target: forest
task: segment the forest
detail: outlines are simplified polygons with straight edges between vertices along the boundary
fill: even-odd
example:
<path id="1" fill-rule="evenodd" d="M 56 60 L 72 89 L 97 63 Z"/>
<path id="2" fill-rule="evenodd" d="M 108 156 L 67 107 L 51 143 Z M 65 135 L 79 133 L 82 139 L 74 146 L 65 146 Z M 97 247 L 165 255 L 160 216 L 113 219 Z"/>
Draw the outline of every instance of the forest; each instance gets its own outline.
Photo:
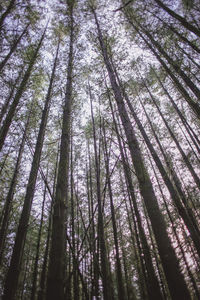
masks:
<path id="1" fill-rule="evenodd" d="M 0 0 L 0 203 L 0 299 L 7 300 L 200 300 L 200 103 L 200 0 L 38 0 Z"/>

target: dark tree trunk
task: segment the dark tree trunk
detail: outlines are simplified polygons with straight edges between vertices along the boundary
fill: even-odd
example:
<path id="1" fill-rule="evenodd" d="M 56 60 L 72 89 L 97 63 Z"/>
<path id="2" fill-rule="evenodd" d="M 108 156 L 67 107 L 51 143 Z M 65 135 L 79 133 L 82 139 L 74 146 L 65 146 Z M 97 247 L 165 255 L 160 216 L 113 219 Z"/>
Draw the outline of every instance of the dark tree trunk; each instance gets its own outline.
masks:
<path id="1" fill-rule="evenodd" d="M 4 24 L 4 21 L 13 8 L 15 4 L 15 0 L 10 0 L 9 4 L 5 12 L 1 15 L 0 20 L 0 31 L 1 33 L 3 22 Z"/>
<path id="2" fill-rule="evenodd" d="M 148 37 L 152 44 L 167 61 L 172 67 L 177 74 L 179 76 L 180 76 L 185 83 L 191 90 L 196 96 L 198 100 L 200 97 L 200 91 L 198 87 L 192 81 L 187 75 L 173 59 L 167 53 L 164 49 L 153 37 L 148 30 L 145 29 L 142 25 L 138 23 L 138 26 L 140 30 L 144 32 L 144 34 Z"/>
<path id="3" fill-rule="evenodd" d="M 24 203 L 15 240 L 10 266 L 6 277 L 4 291 L 3 300 L 14 300 L 15 298 L 18 286 L 18 282 L 20 273 L 20 268 L 22 261 L 25 241 L 28 228 L 28 224 L 30 215 L 31 208 L 35 190 L 35 186 L 37 177 L 42 150 L 45 132 L 51 100 L 53 84 L 55 72 L 58 53 L 58 47 L 53 67 L 46 99 L 45 104 L 43 111 L 38 135 L 34 154 L 26 192 Z"/>
<path id="4" fill-rule="evenodd" d="M 191 223 L 190 217 L 181 202 L 179 196 L 170 179 L 162 164 L 162 163 L 157 153 L 151 143 L 139 119 L 136 114 L 130 101 L 126 93 L 124 95 L 131 112 L 141 133 L 150 152 L 157 166 L 168 189 L 172 199 L 178 210 L 180 215 L 185 223 L 188 229 L 195 244 L 197 251 L 200 257 L 200 238 L 199 234 L 200 234 L 199 230 L 197 230 L 197 224 L 194 228 L 192 221 Z"/>
<path id="5" fill-rule="evenodd" d="M 182 200 L 182 204 L 179 200 L 176 204 L 175 200 L 174 203 L 178 210 L 181 217 L 185 220 L 185 224 L 188 224 L 189 228 L 188 228 L 189 231 L 190 226 L 192 231 L 191 236 L 196 240 L 197 248 L 200 246 L 198 246 L 199 234 L 200 236 L 199 228 L 196 221 L 191 209 L 188 205 L 187 197 L 186 196 L 182 188 L 181 183 L 175 171 L 172 167 L 171 165 L 172 165 L 163 148 L 155 131 L 151 121 L 146 111 L 144 106 L 141 101 L 140 101 L 146 116 L 151 128 L 153 135 L 155 138 L 162 154 L 163 156 L 169 172 L 172 177 L 173 180 L 176 188 L 181 200 Z M 194 232 L 193 236 L 192 232 Z M 183 206 L 184 204 L 185 208 Z M 185 219 L 183 218 L 186 217 Z"/>
<path id="6" fill-rule="evenodd" d="M 91 206 L 91 247 L 93 263 L 92 262 L 93 274 L 94 274 L 92 282 L 92 296 L 95 296 L 98 300 L 99 298 L 99 262 L 98 248 L 95 237 L 95 224 L 94 217 L 95 213 L 94 204 L 93 185 L 92 178 L 92 170 L 90 152 L 90 148 L 88 144 L 88 149 L 89 169 L 89 194 Z"/>
<path id="7" fill-rule="evenodd" d="M 27 30 L 29 26 L 29 24 L 28 24 L 23 31 L 19 37 L 14 41 L 12 46 L 11 47 L 9 52 L 6 56 L 0 63 L 0 72 L 2 72 L 2 70 L 6 64 L 9 59 L 12 55 L 16 49 L 22 38 L 27 31 Z"/>
<path id="8" fill-rule="evenodd" d="M 134 186 L 132 182 L 131 173 L 126 159 L 124 154 L 123 149 L 120 138 L 120 135 L 117 126 L 111 101 L 110 100 L 110 104 L 112 112 L 113 121 L 115 126 L 115 130 L 117 135 L 120 152 L 121 155 L 124 172 L 127 183 L 128 190 L 129 190 L 132 203 L 137 221 L 137 224 L 139 232 L 142 245 L 144 259 L 147 270 L 147 289 L 149 297 L 149 299 L 162 299 L 162 295 L 160 290 L 158 281 L 156 277 L 154 268 L 152 262 L 151 256 L 148 244 L 144 230 L 142 226 L 142 223 L 137 203 L 134 190 Z"/>
<path id="9" fill-rule="evenodd" d="M 157 103 L 155 99 L 145 82 L 144 83 L 144 84 L 150 96 L 158 111 L 162 119 L 170 134 L 178 149 L 185 163 L 193 178 L 198 188 L 200 189 L 200 180 L 194 169 L 191 164 L 188 158 L 184 152 L 178 141 L 176 137 L 169 126 Z"/>
<path id="10" fill-rule="evenodd" d="M 131 122 L 127 113 L 121 92 L 116 80 L 115 75 L 110 62 L 99 25 L 95 11 L 93 11 L 98 32 L 98 37 L 104 60 L 108 73 L 120 116 L 123 125 L 129 148 L 133 164 L 139 184 L 140 191 L 145 203 L 152 226 L 164 270 L 167 280 L 172 300 L 183 299 L 187 300 L 191 298 L 183 276 L 180 270 L 178 260 L 167 233 L 166 225 L 163 217 L 160 211 L 150 178 L 145 167 L 139 145 L 132 126 Z"/>
<path id="11" fill-rule="evenodd" d="M 72 99 L 72 79 L 73 65 L 73 61 L 74 31 L 74 24 L 73 11 L 74 1 L 69 1 L 68 6 L 69 11 L 70 25 L 70 36 L 69 49 L 67 73 L 67 77 L 64 108 L 63 111 L 62 132 L 61 136 L 60 157 L 58 168 L 58 174 L 57 181 L 54 204 L 53 215 L 52 232 L 50 253 L 48 270 L 46 300 L 53 300 L 57 299 L 62 300 L 64 299 L 64 273 L 65 251 L 65 243 L 66 239 L 65 234 L 66 210 L 66 205 L 68 205 L 68 190 L 69 192 L 68 183 L 69 162 L 70 140 L 71 115 Z M 68 293 L 66 290 L 66 294 Z"/>
<path id="12" fill-rule="evenodd" d="M 98 153 L 97 148 L 97 143 L 95 125 L 93 113 L 92 99 L 92 95 L 90 86 L 87 87 L 89 87 L 89 91 L 91 107 L 91 112 L 93 131 L 94 148 L 95 158 L 95 168 L 96 178 L 97 192 L 98 214 L 98 233 L 100 253 L 101 265 L 101 270 L 103 289 L 103 295 L 105 300 L 109 300 L 113 299 L 112 291 L 110 281 L 109 267 L 105 239 L 104 227 L 103 218 L 103 214 L 102 199 L 101 194 L 100 173 L 100 169 Z"/>
<path id="13" fill-rule="evenodd" d="M 151 165 L 154 172 L 154 174 L 158 184 L 160 192 L 162 196 L 165 208 L 167 212 L 167 214 L 171 223 L 173 232 L 176 238 L 179 248 L 180 248 L 182 257 L 183 257 L 184 263 L 186 267 L 188 274 L 193 286 L 195 293 L 197 297 L 197 299 L 200 298 L 200 293 L 199 293 L 197 285 L 193 275 L 188 264 L 184 249 L 181 241 L 178 234 L 177 235 L 176 228 L 176 224 L 174 224 L 174 221 L 172 216 L 170 212 L 168 207 L 168 203 L 166 201 L 165 196 L 163 193 L 163 191 L 159 182 L 159 180 L 154 167 L 151 161 L 150 159 L 150 161 Z"/>
<path id="14" fill-rule="evenodd" d="M 4 104 L 2 106 L 0 114 L 0 122 L 1 124 L 2 120 L 4 117 L 7 111 L 12 98 L 13 98 L 14 93 L 20 79 L 22 75 L 23 70 L 22 69 L 19 73 L 19 74 L 14 84 L 12 84 L 9 95 L 8 96 L 5 100 Z"/>
<path id="15" fill-rule="evenodd" d="M 6 117 L 2 126 L 0 130 L 0 151 L 1 151 L 6 137 L 13 118 L 17 107 L 22 96 L 25 90 L 32 71 L 34 65 L 36 61 L 38 53 L 40 49 L 42 43 L 45 36 L 46 28 L 42 36 L 34 53 L 31 59 L 28 67 L 20 84 L 19 88 L 18 88 L 13 101 L 10 107 Z"/>
<path id="16" fill-rule="evenodd" d="M 4 213 L 3 216 L 0 232 L 0 267 L 2 263 L 3 254 L 5 243 L 8 226 L 9 216 L 10 218 L 10 212 L 12 205 L 13 200 L 16 186 L 22 157 L 27 134 L 29 125 L 30 117 L 32 111 L 32 107 L 31 107 L 27 120 L 21 143 L 19 150 L 17 159 L 13 175 L 8 193 L 6 198 L 5 203 L 3 210 Z"/>
<path id="17" fill-rule="evenodd" d="M 188 22 L 185 18 L 179 15 L 164 4 L 162 1 L 158 0 L 154 0 L 157 4 L 171 16 L 177 20 L 188 30 L 192 32 L 198 36 L 199 38 L 200 36 L 200 30 L 193 25 Z"/>
<path id="18" fill-rule="evenodd" d="M 116 256 L 116 261 L 117 277 L 118 297 L 119 300 L 124 300 L 126 299 L 124 286 L 122 272 L 120 259 L 119 252 L 119 245 L 118 238 L 116 221 L 114 204 L 113 199 L 112 187 L 111 182 L 110 175 L 111 177 L 109 163 L 109 158 L 107 146 L 107 141 L 106 139 L 105 126 L 103 122 L 103 126 L 104 144 L 105 152 L 104 157 L 105 155 L 106 175 L 107 179 L 109 196 L 110 200 L 110 204 L 112 223 L 113 231 L 114 241 Z"/>
<path id="19" fill-rule="evenodd" d="M 40 246 L 41 242 L 42 230 L 44 219 L 44 212 L 46 197 L 46 186 L 45 184 L 44 191 L 42 206 L 41 214 L 40 223 L 38 234 L 36 250 L 36 254 L 34 263 L 33 276 L 31 292 L 31 300 L 35 300 L 36 299 L 37 291 L 37 284 L 38 272 L 38 268 L 40 252 Z"/>
<path id="20" fill-rule="evenodd" d="M 50 239 L 51 235 L 52 219 L 53 202 L 55 194 L 56 179 L 57 175 L 58 159 L 59 151 L 59 147 L 58 145 L 57 154 L 55 168 L 54 176 L 53 191 L 53 195 L 50 207 L 49 215 L 48 220 L 48 224 L 47 235 L 46 244 L 43 261 L 41 274 L 40 279 L 39 287 L 38 296 L 37 300 L 44 300 L 45 298 L 46 287 L 47 275 L 47 269 L 49 253 Z"/>
<path id="21" fill-rule="evenodd" d="M 161 64 L 171 78 L 177 88 L 183 96 L 186 101 L 191 108 L 199 119 L 200 119 L 200 107 L 198 103 L 197 103 L 192 99 L 187 91 L 170 69 L 163 60 L 160 56 L 155 50 L 147 39 L 142 35 L 137 26 L 127 17 L 127 18 L 129 22 L 140 36 L 145 42 L 149 48 Z"/>
<path id="22" fill-rule="evenodd" d="M 162 82 L 154 69 L 152 67 L 152 69 L 154 72 L 158 81 L 160 84 L 164 92 L 165 92 L 177 113 L 181 120 L 186 130 L 190 137 L 196 148 L 200 155 L 200 141 L 198 137 L 190 125 L 187 120 L 183 115 L 176 104 L 166 88 Z"/>

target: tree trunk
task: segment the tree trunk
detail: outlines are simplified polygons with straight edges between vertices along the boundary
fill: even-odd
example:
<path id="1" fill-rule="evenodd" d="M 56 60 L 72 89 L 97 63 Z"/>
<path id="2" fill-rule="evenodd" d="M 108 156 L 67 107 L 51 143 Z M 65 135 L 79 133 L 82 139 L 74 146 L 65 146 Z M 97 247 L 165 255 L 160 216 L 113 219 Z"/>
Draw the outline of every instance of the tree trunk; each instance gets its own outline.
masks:
<path id="1" fill-rule="evenodd" d="M 0 123 L 1 123 L 3 118 L 6 113 L 11 100 L 14 94 L 15 90 L 22 75 L 23 69 L 23 67 L 21 71 L 20 71 L 18 76 L 17 79 L 16 79 L 14 84 L 12 84 L 9 95 L 8 96 L 5 100 L 4 104 L 2 106 L 0 114 Z"/>
<path id="2" fill-rule="evenodd" d="M 89 87 L 89 91 L 91 107 L 91 112 L 93 131 L 94 148 L 95 158 L 95 166 L 96 178 L 97 192 L 98 214 L 98 233 L 100 253 L 101 263 L 101 270 L 103 289 L 103 295 L 105 300 L 109 300 L 113 299 L 113 297 L 110 282 L 109 268 L 105 238 L 103 219 L 103 212 L 101 195 L 100 174 L 100 170 L 99 159 L 97 150 L 97 146 L 96 133 L 94 119 L 93 112 L 92 99 L 92 95 L 90 86 L 87 87 Z"/>
<path id="3" fill-rule="evenodd" d="M 58 47 L 53 67 L 46 99 L 44 108 L 42 114 L 41 122 L 38 135 L 34 154 L 26 192 L 24 203 L 21 215 L 17 232 L 9 269 L 6 277 L 4 291 L 3 300 L 15 300 L 16 292 L 18 287 L 18 283 L 23 254 L 25 241 L 28 228 L 28 224 L 30 215 L 31 208 L 35 190 L 35 186 L 37 177 L 42 150 L 45 132 L 51 100 L 53 83 L 54 79 L 57 60 L 58 52 L 59 47 Z"/>
<path id="4" fill-rule="evenodd" d="M 46 300 L 53 300 L 57 299 L 62 300 L 64 299 L 64 278 L 65 244 L 66 239 L 65 234 L 66 210 L 66 205 L 68 205 L 68 190 L 69 192 L 68 183 L 69 162 L 70 140 L 71 115 L 72 99 L 72 80 L 73 64 L 73 60 L 74 32 L 74 26 L 73 11 L 74 1 L 69 1 L 70 33 L 69 52 L 68 59 L 67 78 L 64 107 L 63 111 L 62 132 L 61 136 L 60 157 L 58 168 L 58 173 L 53 212 L 52 235 L 48 270 Z"/>
<path id="5" fill-rule="evenodd" d="M 160 211 L 150 178 L 145 167 L 140 149 L 131 122 L 127 113 L 121 92 L 116 80 L 115 75 L 108 57 L 107 51 L 104 42 L 95 11 L 93 11 L 98 32 L 98 37 L 104 60 L 108 73 L 120 116 L 128 143 L 129 148 L 133 164 L 139 184 L 140 191 L 145 203 L 152 226 L 159 251 L 160 256 L 167 280 L 172 299 L 175 300 L 180 299 L 190 300 L 190 295 L 183 277 L 180 270 L 178 261 L 170 240 L 168 236 L 165 221 Z"/>
<path id="6" fill-rule="evenodd" d="M 198 36 L 199 38 L 200 36 L 200 30 L 188 22 L 187 21 L 185 18 L 179 15 L 175 12 L 166 6 L 162 1 L 158 0 L 154 0 L 159 6 L 171 16 L 177 20 L 188 30 L 192 32 Z"/>
<path id="7" fill-rule="evenodd" d="M 6 198 L 4 207 L 3 211 L 4 213 L 0 231 L 0 267 L 2 263 L 3 254 L 5 243 L 8 226 L 9 216 L 10 218 L 10 212 L 12 205 L 13 200 L 19 172 L 19 170 L 24 149 L 24 148 L 26 137 L 28 130 L 31 112 L 32 112 L 32 108 L 31 106 L 27 120 L 24 131 L 21 144 L 19 150 L 17 159 L 13 175 L 8 193 Z"/>
<path id="8" fill-rule="evenodd" d="M 44 210 L 46 198 L 46 186 L 45 184 L 44 191 L 42 206 L 41 214 L 40 223 L 37 240 L 36 253 L 34 264 L 33 275 L 32 285 L 31 292 L 31 300 L 35 300 L 37 293 L 37 284 L 38 272 L 38 268 L 40 252 L 40 246 L 41 242 L 42 230 L 44 219 Z M 47 173 L 48 175 L 48 172 Z"/>
<path id="9" fill-rule="evenodd" d="M 0 151 L 1 151 L 6 137 L 13 118 L 17 107 L 22 96 L 24 92 L 31 74 L 32 70 L 37 58 L 38 53 L 40 49 L 42 43 L 45 36 L 46 28 L 42 36 L 34 53 L 31 59 L 28 67 L 26 71 L 19 87 L 20 88 L 18 88 L 13 101 L 10 107 L 6 117 L 2 126 L 0 130 Z"/>
<path id="10" fill-rule="evenodd" d="M 134 25 L 132 21 L 131 22 L 129 18 L 128 19 L 129 22 L 138 33 L 140 36 L 145 42 L 149 48 L 161 64 L 171 78 L 177 88 L 183 96 L 186 101 L 196 115 L 199 120 L 200 118 L 200 107 L 198 103 L 197 103 L 192 99 L 187 91 L 170 69 L 163 60 L 158 54 L 152 46 L 144 36 L 142 35 L 137 26 Z"/>
<path id="11" fill-rule="evenodd" d="M 157 278 L 155 274 L 155 271 L 153 265 L 149 247 L 148 244 L 144 230 L 142 226 L 142 222 L 139 211 L 134 191 L 134 186 L 132 182 L 131 173 L 126 159 L 124 154 L 123 149 L 120 138 L 119 132 L 117 126 L 111 101 L 110 100 L 110 105 L 112 113 L 113 121 L 115 126 L 115 130 L 117 135 L 119 147 L 123 165 L 125 177 L 127 182 L 127 187 L 130 193 L 130 195 L 135 214 L 137 220 L 137 224 L 139 232 L 142 245 L 143 254 L 147 271 L 147 289 L 149 297 L 149 299 L 162 299 L 162 296 Z"/>
<path id="12" fill-rule="evenodd" d="M 115 249 L 116 255 L 115 259 L 116 259 L 117 279 L 118 295 L 118 299 L 120 300 L 124 300 L 126 299 L 125 295 L 125 291 L 124 287 L 123 280 L 121 265 L 119 253 L 119 245 L 118 238 L 116 221 L 114 204 L 113 201 L 113 197 L 111 181 L 110 176 L 111 176 L 110 172 L 109 163 L 109 158 L 107 146 L 107 141 L 106 139 L 105 126 L 103 122 L 103 127 L 104 145 L 105 151 L 104 158 L 105 156 L 106 173 L 110 202 L 110 206 L 112 222 L 113 232 Z"/>
<path id="13" fill-rule="evenodd" d="M 181 202 L 179 196 L 170 179 L 162 164 L 161 159 L 160 161 L 159 157 L 151 143 L 139 119 L 136 114 L 130 101 L 126 93 L 124 93 L 124 96 L 131 112 L 140 131 L 149 150 L 157 166 L 168 189 L 172 199 L 179 212 L 179 213 L 186 225 L 188 229 L 195 244 L 199 256 L 200 258 L 200 237 L 199 235 L 200 233 L 198 229 L 197 224 L 194 228 L 192 221 L 191 223 L 190 217 Z"/>
<path id="14" fill-rule="evenodd" d="M 4 21 L 8 15 L 11 11 L 15 4 L 15 0 L 10 0 L 9 4 L 5 12 L 1 15 L 0 20 L 0 31 L 1 33 L 3 22 L 4 24 Z"/>
<path id="15" fill-rule="evenodd" d="M 28 28 L 30 24 L 28 24 L 23 31 L 19 37 L 14 41 L 12 46 L 11 47 L 9 52 L 6 56 L 0 63 L 0 72 L 2 72 L 2 70 L 6 64 L 9 59 L 12 55 L 16 49 L 21 40 L 23 36 L 27 31 Z"/>
<path id="16" fill-rule="evenodd" d="M 168 124 L 157 103 L 155 99 L 145 82 L 143 81 L 146 88 L 150 96 L 158 111 L 162 119 L 170 134 L 178 149 L 185 163 L 193 178 L 198 188 L 200 189 L 200 180 L 194 169 L 191 164 L 188 158 L 184 152 L 178 141 Z"/>

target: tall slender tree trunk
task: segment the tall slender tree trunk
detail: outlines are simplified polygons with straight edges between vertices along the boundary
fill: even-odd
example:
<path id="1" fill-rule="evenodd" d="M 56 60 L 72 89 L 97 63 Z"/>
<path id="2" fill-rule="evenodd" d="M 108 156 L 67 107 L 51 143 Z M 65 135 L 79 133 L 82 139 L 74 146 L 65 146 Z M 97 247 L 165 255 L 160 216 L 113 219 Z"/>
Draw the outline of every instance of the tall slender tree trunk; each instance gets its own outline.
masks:
<path id="1" fill-rule="evenodd" d="M 174 182 L 177 191 L 182 201 L 182 203 L 177 202 L 177 204 L 174 200 L 174 203 L 177 208 L 179 207 L 180 212 L 179 210 L 180 215 L 183 219 L 184 221 L 184 216 L 187 215 L 185 224 L 187 224 L 187 219 L 190 218 L 190 220 L 188 224 L 190 228 L 191 223 L 192 221 L 192 227 L 194 227 L 191 231 L 195 230 L 197 232 L 194 234 L 194 238 L 195 237 L 197 233 L 197 242 L 199 239 L 199 234 L 200 234 L 198 225 L 192 212 L 191 209 L 188 204 L 187 198 L 182 188 L 181 183 L 175 171 L 171 166 L 172 164 L 169 159 L 161 144 L 161 143 L 155 131 L 152 123 L 146 111 L 144 106 L 140 100 L 141 104 L 150 126 L 154 137 L 155 137 L 157 143 L 163 156 L 169 172 Z M 183 206 L 184 205 L 186 209 L 186 212 Z M 197 248 L 198 246 L 198 241 L 197 243 Z M 193 236 L 192 234 L 191 232 L 191 236 Z"/>
<path id="2" fill-rule="evenodd" d="M 6 117 L 2 126 L 0 130 L 0 151 L 1 151 L 6 137 L 13 118 L 17 107 L 22 96 L 25 90 L 32 71 L 34 65 L 36 61 L 38 53 L 42 44 L 43 40 L 45 36 L 46 28 L 41 38 L 33 55 L 31 59 L 28 67 L 20 84 L 19 88 L 18 88 L 13 101 L 10 107 Z"/>
<path id="3" fill-rule="evenodd" d="M 118 299 L 121 300 L 125 300 L 126 298 L 123 280 L 122 271 L 119 253 L 119 245 L 118 238 L 116 221 L 114 204 L 113 197 L 111 181 L 110 176 L 111 176 L 110 171 L 109 162 L 109 158 L 107 146 L 107 141 L 106 139 L 105 126 L 103 122 L 104 147 L 105 149 L 105 158 L 106 172 L 108 187 L 110 201 L 110 205 L 112 222 L 113 230 L 114 242 L 116 254 L 115 253 L 116 259 L 117 279 L 118 295 Z"/>
<path id="4" fill-rule="evenodd" d="M 3 14 L 1 15 L 0 20 L 0 33 L 2 29 L 2 26 L 6 18 L 9 14 L 13 8 L 15 4 L 15 0 L 10 0 L 9 4 L 7 8 Z"/>
<path id="5" fill-rule="evenodd" d="M 9 216 L 10 218 L 10 212 L 12 205 L 13 200 L 19 172 L 19 170 L 24 149 L 24 147 L 28 130 L 31 112 L 32 112 L 32 106 L 29 112 L 23 135 L 21 144 L 19 150 L 17 159 L 13 175 L 8 193 L 6 198 L 4 207 L 3 212 L 4 212 L 1 226 L 0 231 L 0 267 L 2 263 L 3 254 L 5 243 L 8 226 Z"/>
<path id="6" fill-rule="evenodd" d="M 50 253 L 48 270 L 46 300 L 53 300 L 57 299 L 62 300 L 64 299 L 64 273 L 65 251 L 65 247 L 66 235 L 65 231 L 66 213 L 66 207 L 68 200 L 68 194 L 69 190 L 68 185 L 69 160 L 70 142 L 71 113 L 72 101 L 72 81 L 74 50 L 73 51 L 74 43 L 74 18 L 73 16 L 74 0 L 68 2 L 69 15 L 70 21 L 69 20 L 70 32 L 69 53 L 68 58 L 67 77 L 65 99 L 63 114 L 62 128 L 60 152 L 60 158 L 58 168 L 58 173 L 53 212 L 52 232 Z M 66 295 L 68 292 L 66 286 Z"/>
<path id="7" fill-rule="evenodd" d="M 158 75 L 155 70 L 156 69 L 151 68 L 156 76 L 156 77 L 162 88 L 164 92 L 165 92 L 177 113 L 181 120 L 184 126 L 190 137 L 196 148 L 200 155 L 200 141 L 198 137 L 190 125 L 187 120 L 183 115 L 171 96 L 160 79 Z"/>
<path id="8" fill-rule="evenodd" d="M 161 64 L 167 73 L 171 78 L 177 88 L 183 96 L 186 101 L 191 108 L 199 119 L 200 119 L 200 108 L 199 104 L 192 99 L 187 91 L 167 65 L 157 52 L 155 50 L 152 46 L 150 42 L 144 37 L 138 28 L 130 19 L 126 14 L 128 21 L 144 41 L 155 56 Z"/>
<path id="9" fill-rule="evenodd" d="M 199 231 L 197 225 L 194 228 L 193 223 L 192 221 L 191 223 L 190 217 L 181 202 L 179 196 L 170 179 L 158 155 L 150 141 L 139 119 L 136 114 L 130 101 L 126 93 L 124 93 L 124 96 L 126 100 L 131 112 L 140 131 L 151 154 L 158 168 L 167 187 L 175 205 L 176 205 L 180 215 L 185 223 L 189 231 L 194 242 L 199 256 L 200 256 L 200 242 Z"/>
<path id="10" fill-rule="evenodd" d="M 147 279 L 147 284 L 149 299 L 162 299 L 162 296 L 159 285 L 152 262 L 151 256 L 149 248 L 144 230 L 142 226 L 142 223 L 137 203 L 134 191 L 134 186 L 132 182 L 131 173 L 126 159 L 123 150 L 122 144 L 120 139 L 120 135 L 118 129 L 114 114 L 114 112 L 111 101 L 110 100 L 110 105 L 112 113 L 113 120 L 118 140 L 119 147 L 123 165 L 125 177 L 127 182 L 127 187 L 130 193 L 130 195 L 134 209 L 135 214 L 137 221 L 138 228 L 142 245 L 144 258 L 148 276 Z"/>
<path id="11" fill-rule="evenodd" d="M 91 222 L 91 248 L 92 252 L 93 268 L 93 275 L 94 273 L 92 284 L 92 295 L 99 299 L 99 265 L 98 260 L 99 262 L 98 248 L 95 237 L 95 224 L 94 217 L 95 213 L 94 206 L 93 184 L 92 179 L 92 170 L 91 161 L 90 148 L 88 143 L 88 149 L 89 169 L 89 192 L 91 207 L 91 213 L 92 217 Z"/>
<path id="12" fill-rule="evenodd" d="M 6 113 L 12 98 L 13 98 L 14 93 L 20 79 L 22 75 L 23 69 L 23 67 L 21 71 L 20 71 L 18 76 L 17 79 L 16 79 L 14 84 L 12 84 L 8 97 L 6 98 L 4 104 L 2 106 L 0 113 L 0 122 L 1 124 L 2 120 L 4 117 Z"/>
<path id="13" fill-rule="evenodd" d="M 22 32 L 20 36 L 14 41 L 12 46 L 11 47 L 9 52 L 6 56 L 0 63 L 0 72 L 2 72 L 2 70 L 8 61 L 9 59 L 12 55 L 16 49 L 22 38 L 27 31 L 28 28 L 30 24 L 28 24 Z"/>
<path id="14" fill-rule="evenodd" d="M 41 213 L 40 223 L 37 240 L 36 250 L 36 254 L 34 263 L 33 276 L 31 292 L 31 300 L 35 300 L 36 299 L 37 291 L 37 284 L 38 272 L 38 268 L 40 252 L 40 246 L 41 242 L 42 230 L 44 219 L 44 212 L 46 197 L 46 193 L 47 189 L 45 184 L 44 191 L 42 206 Z M 47 170 L 47 174 L 48 176 L 48 172 Z"/>
<path id="15" fill-rule="evenodd" d="M 191 298 L 183 276 L 180 270 L 178 260 L 167 233 L 166 225 L 163 217 L 160 211 L 150 178 L 145 167 L 139 145 L 132 126 L 131 122 L 127 113 L 121 92 L 116 80 L 115 75 L 110 62 L 104 41 L 95 11 L 92 8 L 98 32 L 98 37 L 104 60 L 110 80 L 111 85 L 113 90 L 118 109 L 128 143 L 129 148 L 133 164 L 139 184 L 140 191 L 145 203 L 152 226 L 164 270 L 167 280 L 172 300 L 183 299 L 187 300 Z"/>
<path id="16" fill-rule="evenodd" d="M 95 166 L 96 178 L 97 192 L 98 214 L 98 233 L 100 253 L 101 265 L 102 282 L 103 286 L 103 295 L 105 300 L 109 300 L 113 299 L 112 289 L 111 288 L 110 281 L 109 268 L 105 238 L 103 219 L 103 209 L 101 193 L 100 176 L 100 169 L 98 153 L 97 148 L 96 132 L 93 112 L 92 99 L 92 95 L 90 85 L 87 87 L 89 88 L 89 92 L 91 107 L 92 124 L 93 128 L 94 151 L 95 155 Z"/>
<path id="17" fill-rule="evenodd" d="M 54 200 L 56 183 L 57 173 L 58 162 L 59 150 L 59 145 L 58 145 L 56 161 L 54 175 L 53 191 L 53 195 L 50 208 L 48 220 L 48 227 L 47 232 L 46 245 L 44 253 L 44 257 L 43 261 L 41 274 L 40 279 L 38 295 L 37 300 L 44 300 L 45 298 L 46 287 L 47 275 L 47 268 L 49 255 L 49 251 L 51 235 L 52 219 L 52 215 Z"/>
<path id="18" fill-rule="evenodd" d="M 72 260 L 73 258 L 73 295 L 74 299 L 79 299 L 79 292 L 78 277 L 77 268 L 76 263 L 77 265 L 76 252 L 75 231 L 75 205 L 74 193 L 73 174 L 73 140 L 71 137 L 71 170 L 70 179 L 71 191 L 70 195 L 71 209 L 71 224 L 72 246 L 73 252 L 74 254 Z"/>
<path id="19" fill-rule="evenodd" d="M 170 134 L 178 149 L 185 163 L 193 178 L 198 188 L 200 189 L 200 179 L 196 173 L 188 158 L 184 152 L 178 141 L 176 137 L 172 131 L 160 109 L 155 99 L 150 90 L 144 81 L 144 84 L 150 96 L 158 111 L 162 119 Z"/>
<path id="20" fill-rule="evenodd" d="M 200 91 L 198 87 L 192 81 L 189 77 L 180 67 L 173 59 L 173 58 L 169 56 L 162 46 L 154 39 L 150 32 L 137 22 L 140 32 L 141 31 L 148 37 L 152 44 L 167 61 L 172 67 L 176 73 L 180 76 L 185 83 L 191 90 L 197 98 L 198 100 L 200 97 Z"/>
<path id="21" fill-rule="evenodd" d="M 24 203 L 15 240 L 10 266 L 6 277 L 4 291 L 3 300 L 14 300 L 15 298 L 18 286 L 18 282 L 20 273 L 20 267 L 22 262 L 22 258 L 23 254 L 25 241 L 28 228 L 28 225 L 35 188 L 39 166 L 42 150 L 45 132 L 50 106 L 54 78 L 58 54 L 59 44 L 58 46 L 56 56 L 53 67 L 52 71 L 48 90 L 44 107 L 38 135 L 34 154 L 26 192 Z"/>
<path id="22" fill-rule="evenodd" d="M 167 200 L 166 202 L 165 196 L 162 189 L 157 175 L 154 167 L 150 158 L 151 157 L 149 157 L 152 169 L 154 173 L 157 183 L 159 187 L 160 192 L 162 196 L 165 208 L 168 216 L 171 223 L 173 232 L 175 236 L 179 247 L 181 251 L 181 254 L 183 258 L 189 277 L 193 285 L 197 298 L 199 298 L 200 296 L 196 282 L 188 264 L 184 249 L 181 241 L 176 231 L 176 224 L 174 224 L 174 221 L 172 215 L 169 210 Z"/>
<path id="23" fill-rule="evenodd" d="M 200 36 L 200 30 L 196 27 L 190 23 L 183 17 L 178 14 L 165 5 L 162 1 L 158 0 L 154 0 L 159 6 L 171 16 L 180 22 L 183 26 L 184 27 L 188 30 L 192 32 L 198 36 L 199 38 Z"/>

